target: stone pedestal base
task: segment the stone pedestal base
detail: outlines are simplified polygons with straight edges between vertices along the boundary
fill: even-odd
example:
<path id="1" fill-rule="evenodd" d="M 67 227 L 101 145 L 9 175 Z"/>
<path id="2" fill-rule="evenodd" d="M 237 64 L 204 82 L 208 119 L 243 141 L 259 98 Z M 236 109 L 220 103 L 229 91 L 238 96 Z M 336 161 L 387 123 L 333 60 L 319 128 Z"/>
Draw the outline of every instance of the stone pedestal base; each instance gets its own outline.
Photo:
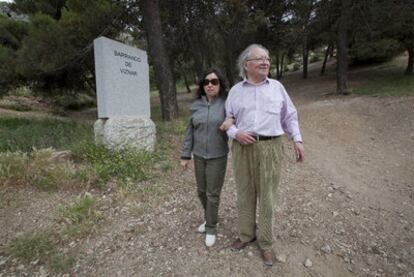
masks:
<path id="1" fill-rule="evenodd" d="M 135 149 L 141 151 L 153 151 L 154 149 L 156 137 L 156 130 L 155 125 L 150 118 L 136 117 L 112 117 L 114 118 L 102 119 L 98 119 L 94 125 L 95 139 L 96 143 L 105 145 L 106 148 L 117 150 L 128 148 Z"/>

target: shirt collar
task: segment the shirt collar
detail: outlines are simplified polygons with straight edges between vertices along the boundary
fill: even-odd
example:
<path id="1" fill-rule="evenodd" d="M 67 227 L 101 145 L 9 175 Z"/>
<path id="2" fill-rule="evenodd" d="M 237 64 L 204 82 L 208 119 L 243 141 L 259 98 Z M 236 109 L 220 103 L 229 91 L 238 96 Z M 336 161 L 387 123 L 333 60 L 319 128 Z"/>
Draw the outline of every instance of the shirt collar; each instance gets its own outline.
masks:
<path id="1" fill-rule="evenodd" d="M 267 76 L 262 82 L 254 84 L 248 81 L 247 78 L 244 78 L 242 82 L 243 86 L 244 85 L 259 86 L 264 84 L 268 84 L 269 83 L 269 79 Z"/>

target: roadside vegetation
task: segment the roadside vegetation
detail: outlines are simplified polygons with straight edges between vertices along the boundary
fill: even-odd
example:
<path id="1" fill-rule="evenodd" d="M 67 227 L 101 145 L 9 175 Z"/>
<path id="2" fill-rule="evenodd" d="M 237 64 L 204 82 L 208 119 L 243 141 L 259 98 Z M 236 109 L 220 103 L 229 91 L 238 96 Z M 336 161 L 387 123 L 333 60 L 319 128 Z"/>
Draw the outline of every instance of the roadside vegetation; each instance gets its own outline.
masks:
<path id="1" fill-rule="evenodd" d="M 54 224 L 44 229 L 19 234 L 6 247 L 4 251 L 28 266 L 43 264 L 52 272 L 59 274 L 72 272 L 73 267 L 82 256 L 76 248 L 69 251 L 61 249 L 75 240 L 81 240 L 94 235 L 106 221 L 105 211 L 108 207 L 99 196 L 109 192 L 113 193 L 114 205 L 122 205 L 123 201 L 132 197 L 144 199 L 153 195 L 163 196 L 169 191 L 160 187 L 155 178 L 173 169 L 175 161 L 171 159 L 176 137 L 183 134 L 185 127 L 185 111 L 182 111 L 182 119 L 172 123 L 163 122 L 155 116 L 155 122 L 157 126 L 157 140 L 156 149 L 153 153 L 139 152 L 128 149 L 113 151 L 94 143 L 93 124 L 88 121 L 79 121 L 66 117 L 48 115 L 35 117 L 25 116 L 14 117 L 9 115 L 0 118 L 0 189 L 15 188 L 33 189 L 49 193 L 57 191 L 67 191 L 82 195 L 70 204 L 56 207 Z M 141 215 L 148 207 L 137 204 L 129 207 L 130 213 Z M 159 106 L 154 106 L 153 113 L 159 112 Z M 0 206 L 4 209 L 9 204 L 5 201 Z M 2 109 L 17 110 L 12 107 L 3 106 Z M 88 191 L 95 191 L 91 195 Z"/>

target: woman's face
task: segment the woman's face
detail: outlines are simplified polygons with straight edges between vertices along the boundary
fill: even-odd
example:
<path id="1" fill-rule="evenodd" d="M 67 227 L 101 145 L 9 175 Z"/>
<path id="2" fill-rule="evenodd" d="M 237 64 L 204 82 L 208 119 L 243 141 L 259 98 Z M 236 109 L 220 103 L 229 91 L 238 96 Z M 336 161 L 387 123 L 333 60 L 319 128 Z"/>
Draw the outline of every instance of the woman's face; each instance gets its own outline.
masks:
<path id="1" fill-rule="evenodd" d="M 210 99 L 218 95 L 220 88 L 220 83 L 218 77 L 215 73 L 210 73 L 204 78 L 203 85 L 204 91 L 208 98 Z"/>

